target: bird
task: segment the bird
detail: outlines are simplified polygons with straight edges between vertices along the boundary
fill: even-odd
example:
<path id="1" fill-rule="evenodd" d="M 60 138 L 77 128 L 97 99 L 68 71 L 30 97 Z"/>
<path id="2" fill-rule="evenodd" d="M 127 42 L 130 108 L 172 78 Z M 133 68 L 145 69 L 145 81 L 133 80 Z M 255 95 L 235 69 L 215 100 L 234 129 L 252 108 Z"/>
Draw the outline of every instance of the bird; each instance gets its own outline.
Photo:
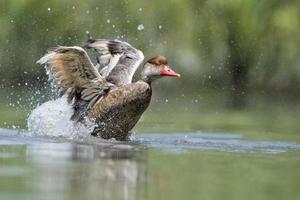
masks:
<path id="1" fill-rule="evenodd" d="M 180 77 L 181 75 L 172 70 L 164 56 L 159 55 L 149 59 L 142 65 L 144 54 L 139 50 L 128 43 L 120 40 L 94 39 L 89 38 L 84 47 L 76 46 L 58 46 L 53 48 L 49 48 L 47 53 L 36 62 L 45 67 L 49 77 L 49 81 L 55 85 L 60 95 L 66 95 L 68 103 L 72 105 L 73 111 L 71 118 L 75 123 L 80 123 L 85 124 L 88 120 L 96 125 L 90 134 L 105 139 L 128 140 L 131 131 L 149 105 L 152 94 L 152 82 L 163 77 Z M 97 53 L 96 60 L 97 62 L 95 66 L 85 49 L 89 49 L 93 50 Z M 142 68 L 139 81 L 132 82 L 133 76 L 138 68 L 141 64 Z"/>

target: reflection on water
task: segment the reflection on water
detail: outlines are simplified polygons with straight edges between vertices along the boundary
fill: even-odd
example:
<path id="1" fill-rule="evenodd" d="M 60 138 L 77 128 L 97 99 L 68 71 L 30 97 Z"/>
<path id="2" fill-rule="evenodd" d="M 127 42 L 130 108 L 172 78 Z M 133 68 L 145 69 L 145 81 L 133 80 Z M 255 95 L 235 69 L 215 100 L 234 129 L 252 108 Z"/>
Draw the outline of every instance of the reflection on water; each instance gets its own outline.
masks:
<path id="1" fill-rule="evenodd" d="M 136 135 L 131 142 L 108 141 L 92 137 L 74 140 L 64 138 L 34 137 L 22 136 L 18 132 L 0 129 L 0 199 L 70 199 L 74 200 L 85 199 L 131 199 L 197 199 L 201 198 L 206 199 L 248 199 L 249 195 L 255 199 L 267 199 L 264 197 L 273 197 L 271 199 L 298 199 L 290 197 L 300 196 L 299 189 L 300 183 L 299 170 L 300 162 L 299 158 L 300 144 L 295 142 L 257 141 L 244 140 L 241 136 L 234 134 L 212 133 L 204 133 L 150 134 Z"/>
<path id="2" fill-rule="evenodd" d="M 67 143 L 40 143 L 42 144 L 21 145 L 12 147 L 7 145 L 1 146 L 1 150 L 0 159 L 1 163 L 0 174 L 1 178 L 0 183 L 0 199 L 16 199 L 22 196 L 32 199 L 141 199 L 141 195 L 145 189 L 146 178 L 145 151 L 128 148 L 123 145 L 117 146 L 112 149 L 104 146 L 91 145 Z M 15 187 L 22 191 L 17 193 Z"/>

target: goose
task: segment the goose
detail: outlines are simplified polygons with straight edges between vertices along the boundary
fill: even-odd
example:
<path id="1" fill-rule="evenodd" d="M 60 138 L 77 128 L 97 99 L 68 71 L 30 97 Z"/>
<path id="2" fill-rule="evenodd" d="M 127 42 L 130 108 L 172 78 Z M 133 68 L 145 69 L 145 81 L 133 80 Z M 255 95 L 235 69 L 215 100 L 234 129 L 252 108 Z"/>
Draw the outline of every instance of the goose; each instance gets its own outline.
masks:
<path id="1" fill-rule="evenodd" d="M 39 64 L 45 66 L 49 79 L 56 87 L 60 95 L 67 95 L 67 102 L 72 105 L 73 110 L 73 114 L 71 118 L 75 123 L 80 123 L 84 124 L 88 121 L 94 122 L 95 127 L 90 134 L 105 139 L 127 140 L 131 131 L 149 105 L 152 94 L 152 90 L 151 83 L 156 80 L 162 77 L 180 77 L 180 75 L 172 70 L 164 56 L 156 56 L 150 59 L 145 62 L 141 71 L 141 80 L 132 83 L 133 75 L 144 60 L 144 56 L 142 52 L 125 42 L 117 40 L 95 39 L 89 39 L 84 47 L 74 46 L 60 46 L 48 49 L 47 53 L 36 62 Z M 96 66 L 93 64 L 85 49 L 92 49 L 98 53 Z"/>

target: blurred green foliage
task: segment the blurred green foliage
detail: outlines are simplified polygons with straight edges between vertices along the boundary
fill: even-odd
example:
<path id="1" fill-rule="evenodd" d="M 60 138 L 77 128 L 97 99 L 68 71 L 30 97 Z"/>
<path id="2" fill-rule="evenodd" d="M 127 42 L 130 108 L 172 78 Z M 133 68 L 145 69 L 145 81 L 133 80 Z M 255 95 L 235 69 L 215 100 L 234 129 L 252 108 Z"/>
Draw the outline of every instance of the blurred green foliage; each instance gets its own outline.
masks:
<path id="1" fill-rule="evenodd" d="M 182 81 L 172 81 L 176 86 L 180 86 L 184 90 L 203 88 L 222 89 L 229 93 L 242 95 L 257 91 L 299 94 L 300 88 L 300 61 L 299 57 L 300 49 L 300 2 L 296 0 L 283 1 L 273 0 L 264 1 L 242 0 L 191 0 L 183 1 L 177 0 L 161 1 L 157 0 L 149 1 L 135 1 L 131 0 L 113 1 L 107 0 L 69 1 L 51 0 L 47 1 L 31 0 L 1 0 L 0 5 L 0 65 L 2 85 L 18 84 L 22 85 L 26 82 L 39 84 L 45 77 L 44 71 L 35 64 L 36 60 L 43 55 L 48 47 L 59 45 L 82 45 L 86 39 L 86 31 L 96 38 L 118 38 L 128 42 L 144 51 L 147 58 L 157 54 L 165 54 L 176 69 L 184 74 Z M 139 24 L 144 24 L 145 30 L 136 29 Z"/>

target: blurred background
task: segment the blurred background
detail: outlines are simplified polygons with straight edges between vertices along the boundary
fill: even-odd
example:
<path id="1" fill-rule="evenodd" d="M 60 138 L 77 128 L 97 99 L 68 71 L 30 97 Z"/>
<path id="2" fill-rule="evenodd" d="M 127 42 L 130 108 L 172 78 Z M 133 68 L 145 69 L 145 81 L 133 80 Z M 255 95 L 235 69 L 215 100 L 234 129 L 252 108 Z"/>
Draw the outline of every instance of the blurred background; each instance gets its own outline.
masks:
<path id="1" fill-rule="evenodd" d="M 262 1 L 248 0 L 170 0 L 136 1 L 130 0 L 114 1 L 108 0 L 66 1 L 52 0 L 45 1 L 35 0 L 0 0 L 0 9 L 0 127 L 11 128 L 26 128 L 26 120 L 32 109 L 44 102 L 55 97 L 48 83 L 44 68 L 34 63 L 45 53 L 47 48 L 59 45 L 84 45 L 87 31 L 95 38 L 120 39 L 128 42 L 144 52 L 146 59 L 159 54 L 166 56 L 174 70 L 182 74 L 182 78 L 160 80 L 155 83 L 153 101 L 136 128 L 135 132 L 165 132 L 198 131 L 243 133 L 248 138 L 267 138 L 299 140 L 300 98 L 300 1 L 294 0 L 279 1 L 275 0 Z"/>

